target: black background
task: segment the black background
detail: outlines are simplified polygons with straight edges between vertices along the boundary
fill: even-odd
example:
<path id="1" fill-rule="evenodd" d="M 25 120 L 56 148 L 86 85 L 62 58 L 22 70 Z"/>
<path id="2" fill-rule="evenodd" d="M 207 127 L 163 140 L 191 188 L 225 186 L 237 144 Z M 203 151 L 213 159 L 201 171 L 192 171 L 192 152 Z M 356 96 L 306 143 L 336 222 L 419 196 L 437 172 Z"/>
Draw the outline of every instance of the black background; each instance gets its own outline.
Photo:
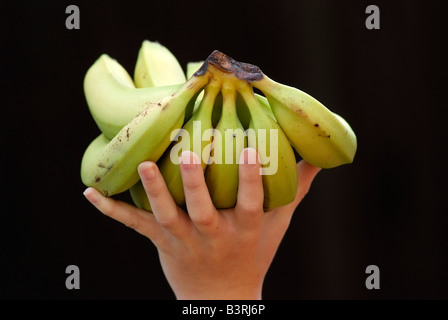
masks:
<path id="1" fill-rule="evenodd" d="M 85 72 L 100 54 L 106 53 L 115 58 L 132 74 L 139 47 L 144 39 L 157 40 L 169 48 L 184 67 L 187 62 L 204 59 L 216 48 L 238 60 L 258 65 L 270 78 L 306 91 L 348 120 L 358 137 L 358 151 L 353 164 L 320 172 L 308 195 L 298 208 L 266 278 L 262 296 L 268 299 L 448 299 L 448 253 L 445 157 L 447 118 L 446 90 L 448 83 L 445 64 L 447 31 L 445 1 L 253 1 L 225 2 L 149 1 L 93 1 L 1 2 L 1 81 L 2 135 L 1 140 L 0 299 L 175 299 L 160 268 L 156 250 L 148 239 L 98 212 L 85 200 L 79 172 L 81 157 L 87 145 L 99 132 L 90 115 L 83 94 L 82 83 Z M 76 264 L 81 271 L 81 290 L 66 290 L 65 267 Z M 67 30 L 65 8 L 71 4 L 79 5 L 81 30 Z M 380 8 L 380 30 L 365 29 L 366 8 L 371 3 Z M 367 290 L 365 269 L 369 264 L 380 267 L 380 290 Z M 129 199 L 125 193 L 118 198 Z"/>

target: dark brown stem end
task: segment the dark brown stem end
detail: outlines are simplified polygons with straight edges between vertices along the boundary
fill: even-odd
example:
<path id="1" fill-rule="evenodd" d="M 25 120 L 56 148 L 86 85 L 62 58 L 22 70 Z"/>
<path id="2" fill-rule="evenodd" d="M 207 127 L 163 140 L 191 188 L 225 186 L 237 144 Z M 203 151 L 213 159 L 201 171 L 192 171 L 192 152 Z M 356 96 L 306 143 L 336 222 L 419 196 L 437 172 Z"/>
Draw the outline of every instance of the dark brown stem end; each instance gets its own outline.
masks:
<path id="1" fill-rule="evenodd" d="M 215 49 L 204 62 L 198 71 L 195 72 L 194 76 L 201 76 L 205 74 L 208 69 L 208 67 L 211 63 L 213 65 L 222 71 L 228 73 L 232 73 L 238 78 L 250 82 L 260 80 L 263 78 L 263 74 L 259 67 L 251 64 L 236 61 L 229 56 Z"/>

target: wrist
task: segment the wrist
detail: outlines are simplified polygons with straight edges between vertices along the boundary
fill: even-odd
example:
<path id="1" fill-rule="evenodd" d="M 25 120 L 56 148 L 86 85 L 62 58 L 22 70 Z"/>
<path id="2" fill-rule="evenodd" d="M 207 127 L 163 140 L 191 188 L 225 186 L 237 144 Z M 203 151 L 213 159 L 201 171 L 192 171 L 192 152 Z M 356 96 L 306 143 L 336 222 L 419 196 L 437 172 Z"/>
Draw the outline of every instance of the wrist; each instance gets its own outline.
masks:
<path id="1" fill-rule="evenodd" d="M 181 300 L 261 300 L 261 293 L 262 285 L 257 285 L 255 286 L 237 286 L 229 288 L 221 288 L 212 286 L 207 288 L 200 289 L 196 288 L 192 290 L 175 290 L 176 299 Z"/>

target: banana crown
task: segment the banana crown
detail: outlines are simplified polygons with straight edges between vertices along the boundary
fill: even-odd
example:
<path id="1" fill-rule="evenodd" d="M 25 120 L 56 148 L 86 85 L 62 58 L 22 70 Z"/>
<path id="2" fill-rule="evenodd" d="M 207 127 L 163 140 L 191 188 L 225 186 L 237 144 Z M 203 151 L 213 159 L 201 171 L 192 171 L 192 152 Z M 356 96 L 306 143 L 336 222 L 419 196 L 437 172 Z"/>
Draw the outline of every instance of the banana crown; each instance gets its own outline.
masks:
<path id="1" fill-rule="evenodd" d="M 316 99 L 298 89 L 278 83 L 266 76 L 258 66 L 237 61 L 216 49 L 205 60 L 188 63 L 185 74 L 176 58 L 167 48 L 156 42 L 144 41 L 138 55 L 133 79 L 118 62 L 105 54 L 101 55 L 87 71 L 84 81 L 84 91 L 89 109 L 102 134 L 86 148 L 81 165 L 81 176 L 84 184 L 94 187 L 109 196 L 129 190 L 136 205 L 150 211 L 151 207 L 138 176 L 137 167 L 141 162 L 148 160 L 156 161 L 171 193 L 177 204 L 181 206 L 185 204 L 182 181 L 178 164 L 178 157 L 182 151 L 192 150 L 200 157 L 210 195 L 217 208 L 229 208 L 235 206 L 237 200 L 239 155 L 246 146 L 253 147 L 258 151 L 264 190 L 264 208 L 268 210 L 285 205 L 294 200 L 297 189 L 297 171 L 295 150 L 305 161 L 322 168 L 330 168 L 353 162 L 357 146 L 356 136 L 348 123 L 339 115 L 332 112 Z M 257 88 L 262 94 L 253 92 Z"/>

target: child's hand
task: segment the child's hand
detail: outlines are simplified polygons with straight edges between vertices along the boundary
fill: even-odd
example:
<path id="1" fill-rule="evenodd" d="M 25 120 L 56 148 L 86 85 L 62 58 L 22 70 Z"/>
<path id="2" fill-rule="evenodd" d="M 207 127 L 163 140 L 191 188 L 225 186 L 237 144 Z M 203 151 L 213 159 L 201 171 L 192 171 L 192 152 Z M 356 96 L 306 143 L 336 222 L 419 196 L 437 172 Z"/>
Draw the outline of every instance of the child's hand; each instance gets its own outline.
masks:
<path id="1" fill-rule="evenodd" d="M 198 157 L 193 153 L 184 152 L 181 159 L 181 170 L 188 213 L 176 206 L 155 163 L 146 161 L 140 165 L 138 170 L 152 207 L 153 214 L 126 203 L 102 196 L 99 192 L 90 187 L 84 192 L 87 199 L 99 210 L 110 217 L 132 228 L 149 238 L 157 247 L 162 267 L 169 283 L 178 299 L 261 299 L 263 281 L 276 251 L 287 229 L 294 210 L 306 194 L 319 169 L 303 161 L 298 162 L 299 185 L 296 199 L 289 205 L 267 212 L 263 211 L 263 192 L 262 177 L 259 173 L 260 164 L 240 164 L 239 171 L 239 187 L 236 207 L 232 209 L 218 210 L 213 206 L 204 178 L 204 174 L 199 160 L 193 161 L 188 157 Z M 246 163 L 250 152 L 256 152 L 252 149 L 245 149 L 242 154 Z"/>

